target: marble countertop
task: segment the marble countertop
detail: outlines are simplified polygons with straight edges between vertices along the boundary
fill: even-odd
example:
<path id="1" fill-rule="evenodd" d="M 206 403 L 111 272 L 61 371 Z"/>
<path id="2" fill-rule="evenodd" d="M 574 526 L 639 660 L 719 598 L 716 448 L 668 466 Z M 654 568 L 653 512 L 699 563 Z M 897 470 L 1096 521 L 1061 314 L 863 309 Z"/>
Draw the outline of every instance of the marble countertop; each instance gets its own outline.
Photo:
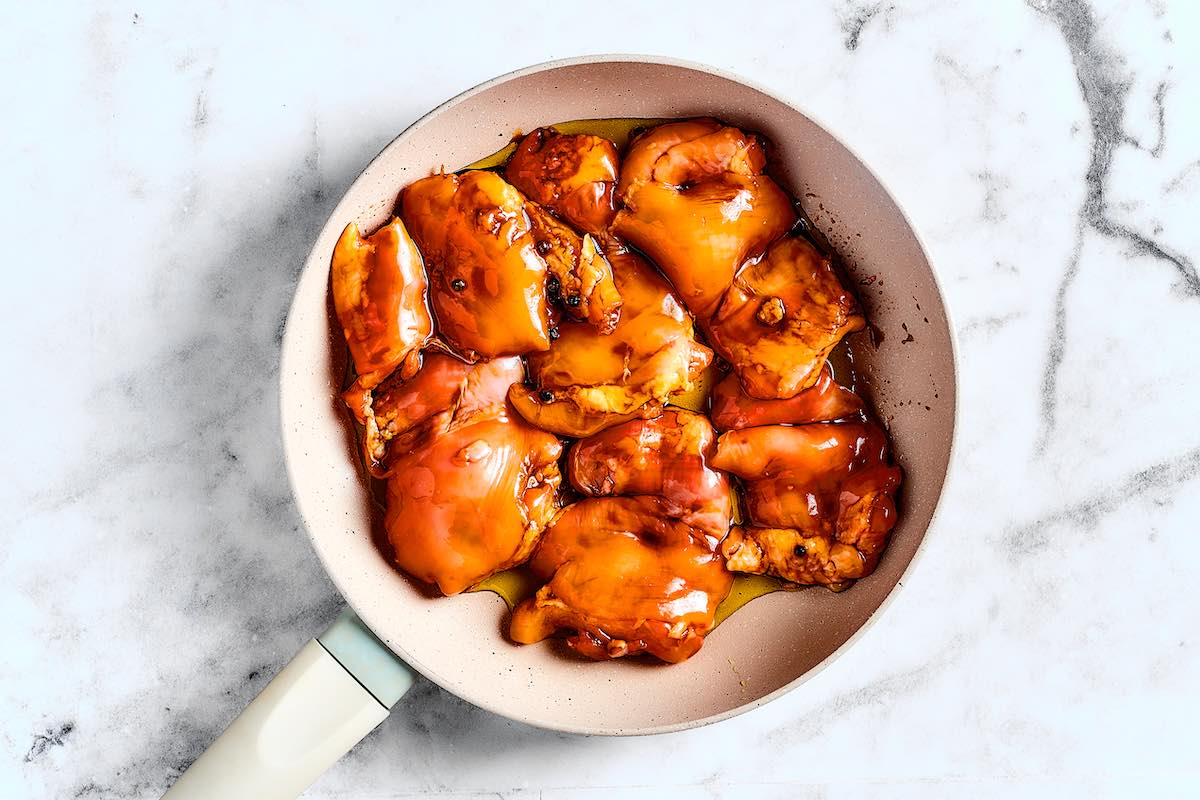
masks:
<path id="1" fill-rule="evenodd" d="M 1200 791 L 1195 729 L 1200 675 L 1200 276 L 1200 14 L 1185 2 L 813 3 L 803 12 L 702 2 L 662 14 L 623 0 L 599 14 L 562 2 L 522 14 L 490 3 L 473 14 L 447 4 L 308 4 L 283 13 L 103 2 L 70 14 L 44 4 L 11 11 L 0 35 L 2 231 L 6 252 L 3 359 L 5 375 L 0 604 L 9 638 L 0 666 L 0 797 L 155 798 L 299 647 L 338 613 L 341 602 L 306 541 L 281 464 L 276 385 L 281 326 L 299 266 L 319 226 L 358 171 L 404 126 L 445 98 L 506 70 L 553 58 L 597 52 L 647 52 L 703 61 L 747 76 L 807 109 L 850 143 L 893 189 L 926 239 L 945 286 L 961 345 L 961 436 L 943 513 L 901 595 L 853 649 L 803 687 L 766 707 L 706 729 L 646 739 L 588 739 L 542 732 L 487 714 L 423 681 L 387 722 L 308 791 L 308 798 L 892 797 L 1170 794 Z"/>

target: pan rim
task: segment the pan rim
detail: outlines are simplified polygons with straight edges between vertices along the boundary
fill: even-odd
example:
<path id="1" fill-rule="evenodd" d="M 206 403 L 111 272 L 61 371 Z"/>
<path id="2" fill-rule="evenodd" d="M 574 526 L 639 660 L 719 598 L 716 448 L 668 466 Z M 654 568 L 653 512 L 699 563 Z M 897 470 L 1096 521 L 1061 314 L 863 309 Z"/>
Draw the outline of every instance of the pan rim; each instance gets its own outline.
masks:
<path id="1" fill-rule="evenodd" d="M 434 684 L 473 705 L 507 719 L 541 729 L 584 736 L 636 736 L 666 734 L 710 725 L 758 709 L 799 687 L 831 665 L 872 628 L 895 599 L 920 558 L 924 555 L 929 532 L 938 524 L 955 467 L 961 413 L 959 347 L 952 309 L 924 238 L 885 181 L 819 117 L 799 108 L 790 100 L 739 75 L 698 62 L 664 56 L 640 54 L 594 54 L 542 62 L 505 73 L 478 84 L 446 100 L 407 126 L 371 159 L 347 189 L 315 236 L 317 242 L 328 226 L 341 215 L 348 196 L 381 157 L 417 131 L 428 120 L 493 87 L 532 74 L 570 66 L 609 63 L 639 63 L 676 67 L 709 74 L 745 86 L 803 115 L 817 125 L 860 164 L 892 202 L 927 262 L 946 319 L 954 392 L 945 472 L 928 522 L 910 560 L 878 606 L 845 641 L 814 666 L 774 691 L 725 711 L 703 717 L 661 725 L 627 728 L 552 723 L 512 712 L 493 703 L 489 692 L 448 686 L 401 643 L 379 637 L 403 661 Z M 347 603 L 374 632 L 371 611 L 358 607 L 348 596 L 336 565 L 330 563 L 312 531 L 301 492 L 296 491 L 297 481 L 287 432 L 290 418 L 283 385 L 294 346 L 290 346 L 298 297 L 292 296 L 281 341 L 279 411 L 285 470 L 306 534 L 327 575 Z M 306 257 L 298 281 L 321 257 L 315 244 Z"/>

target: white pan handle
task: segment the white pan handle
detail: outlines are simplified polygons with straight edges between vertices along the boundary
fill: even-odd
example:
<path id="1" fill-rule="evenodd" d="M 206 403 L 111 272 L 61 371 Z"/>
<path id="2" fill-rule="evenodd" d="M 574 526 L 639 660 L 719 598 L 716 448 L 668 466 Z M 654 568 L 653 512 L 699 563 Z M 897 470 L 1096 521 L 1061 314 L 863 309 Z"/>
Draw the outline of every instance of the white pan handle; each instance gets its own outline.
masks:
<path id="1" fill-rule="evenodd" d="M 352 612 L 346 610 L 324 634 L 308 642 L 226 730 L 223 734 L 195 761 L 164 796 L 164 800 L 292 800 L 388 716 L 390 709 L 413 683 L 413 672 L 373 635 Z"/>

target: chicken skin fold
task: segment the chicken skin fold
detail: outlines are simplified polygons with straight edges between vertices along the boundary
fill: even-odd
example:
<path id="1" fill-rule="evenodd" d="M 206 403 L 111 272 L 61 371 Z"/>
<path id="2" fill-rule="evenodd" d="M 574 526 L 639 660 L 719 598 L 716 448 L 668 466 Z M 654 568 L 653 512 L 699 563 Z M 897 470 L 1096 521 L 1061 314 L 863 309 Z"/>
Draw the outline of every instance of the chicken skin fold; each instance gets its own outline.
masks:
<path id="1" fill-rule="evenodd" d="M 730 373 L 713 388 L 710 397 L 711 406 L 710 418 L 715 428 L 722 430 L 738 429 L 775 424 L 798 424 L 831 421 L 857 415 L 863 410 L 863 402 L 857 395 L 834 380 L 832 369 L 826 363 L 814 385 L 789 398 L 768 400 L 757 399 L 746 394 L 736 373 Z"/>
<path id="2" fill-rule="evenodd" d="M 420 370 L 407 380 L 397 371 L 373 390 L 365 390 L 356 383 L 343 394 L 343 398 L 358 423 L 363 426 L 362 443 L 365 461 L 371 474 L 378 478 L 387 477 L 395 471 L 394 461 L 417 443 L 478 418 L 507 416 L 506 398 L 510 385 L 523 379 L 524 372 L 519 357 L 508 357 L 470 364 L 445 353 L 425 353 Z"/>
<path id="3" fill-rule="evenodd" d="M 401 195 L 401 216 L 425 258 L 430 284 L 430 299 L 441 336 L 467 360 L 542 351 L 549 347 L 551 322 L 546 297 L 547 265 L 539 254 L 524 196 L 495 173 L 475 170 L 462 173 L 436 175 L 413 182 Z"/>
<path id="4" fill-rule="evenodd" d="M 505 178 L 530 199 L 547 208 L 582 232 L 598 236 L 606 233 L 616 213 L 615 188 L 618 175 L 618 154 L 613 142 L 598 136 L 582 134 L 562 134 L 550 126 L 534 130 L 522 139 L 505 168 Z"/>
<path id="5" fill-rule="evenodd" d="M 509 635 L 519 643 L 534 643 L 564 630 L 568 646 L 591 659 L 613 658 L 645 652 L 667 662 L 681 662 L 697 652 L 713 625 L 716 607 L 727 595 L 733 580 L 718 551 L 731 523 L 731 488 L 727 477 L 709 466 L 716 434 L 702 415 L 671 409 L 656 419 L 630 421 L 578 442 L 569 455 L 569 477 L 574 488 L 588 497 L 567 507 L 547 529 L 529 564 L 546 582 L 534 596 L 515 607 Z"/>
<path id="6" fill-rule="evenodd" d="M 622 304 L 621 317 L 610 335 L 598 336 L 591 326 L 563 322 L 559 327 L 559 335 L 547 351 L 527 356 L 530 386 L 514 384 L 509 396 L 515 408 L 529 421 L 545 430 L 571 437 L 588 436 L 604 428 L 640 416 L 655 416 L 671 395 L 692 389 L 713 356 L 709 349 L 696 342 L 692 319 L 666 282 L 644 260 L 630 251 L 614 250 L 609 258 Z"/>
<path id="7" fill-rule="evenodd" d="M 789 426 L 770 425 L 730 431 L 721 435 L 712 465 L 742 478 L 749 526 L 735 526 L 721 548 L 731 571 L 775 575 L 798 584 L 822 584 L 837 588 L 872 572 L 897 520 L 894 497 L 901 480 L 901 470 L 890 463 L 887 435 L 873 422 L 847 422 Z"/>
<path id="8" fill-rule="evenodd" d="M 421 256 L 401 221 L 396 218 L 365 239 L 354 222 L 347 225 L 336 244 L 331 263 L 331 285 L 336 313 L 348 345 L 360 386 L 370 390 L 399 367 L 409 377 L 419 366 L 419 352 L 432 334 L 433 323 L 426 297 L 427 282 Z"/>

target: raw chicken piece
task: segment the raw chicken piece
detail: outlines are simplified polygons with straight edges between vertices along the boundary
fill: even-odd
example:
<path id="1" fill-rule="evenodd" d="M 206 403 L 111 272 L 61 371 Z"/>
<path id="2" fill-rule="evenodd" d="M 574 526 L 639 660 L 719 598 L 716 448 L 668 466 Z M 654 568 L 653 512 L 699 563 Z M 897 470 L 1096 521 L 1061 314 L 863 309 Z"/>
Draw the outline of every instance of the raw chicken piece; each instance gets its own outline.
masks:
<path id="1" fill-rule="evenodd" d="M 788 398 L 815 384 L 830 352 L 848 333 L 864 329 L 866 324 L 854 297 L 842 285 L 830 263 L 807 240 L 790 236 L 773 244 L 762 259 L 747 263 L 739 272 L 712 317 L 705 321 L 705 330 L 715 350 L 731 363 L 747 393 L 762 399 Z"/>
<path id="2" fill-rule="evenodd" d="M 335 247 L 331 264 L 331 284 L 335 308 L 344 333 L 361 387 L 368 390 L 377 385 L 398 367 L 409 377 L 419 368 L 419 351 L 432 333 L 432 320 L 426 298 L 427 282 L 421 256 L 400 220 L 395 218 L 368 238 L 363 238 L 355 222 L 346 226 Z"/>
<path id="3" fill-rule="evenodd" d="M 667 662 L 681 662 L 695 653 L 713 624 L 715 611 L 733 582 L 717 550 L 731 523 L 731 488 L 727 477 L 709 466 L 715 435 L 705 418 L 688 411 L 671 410 L 656 419 L 630 421 L 577 443 L 570 454 L 569 479 L 578 491 L 593 496 L 567 507 L 547 530 L 530 563 L 534 571 L 548 582 L 533 597 L 520 603 L 514 611 L 509 635 L 519 643 L 537 642 L 560 630 L 568 631 L 567 645 L 590 658 L 601 659 L 647 652 Z"/>
<path id="4" fill-rule="evenodd" d="M 739 429 L 772 424 L 799 424 L 837 420 L 859 414 L 863 407 L 862 400 L 850 390 L 838 384 L 833 377 L 832 369 L 826 364 L 814 385 L 787 399 L 763 400 L 751 397 L 745 393 L 736 374 L 731 373 L 715 386 L 711 394 L 710 420 L 718 430 Z"/>
<path id="5" fill-rule="evenodd" d="M 883 429 L 869 421 L 792 426 L 763 426 L 727 432 L 720 437 L 712 465 L 743 479 L 745 505 L 751 526 L 733 528 L 721 549 L 732 571 L 775 575 L 797 583 L 824 584 L 839 589 L 848 581 L 865 576 L 873 570 L 896 521 L 895 495 L 901 479 L 901 469 L 889 463 L 888 441 Z"/>
<path id="6" fill-rule="evenodd" d="M 383 478 L 395 471 L 395 459 L 412 448 L 414 444 L 478 418 L 498 418 L 508 415 L 505 399 L 511 385 L 523 379 L 524 371 L 519 357 L 509 357 L 469 364 L 447 354 L 434 352 L 425 354 L 420 370 L 407 380 L 397 371 L 372 391 L 355 384 L 342 397 L 363 429 L 362 441 L 366 465 L 373 476 Z"/>
<path id="7" fill-rule="evenodd" d="M 431 284 L 431 301 L 441 335 L 468 360 L 546 350 L 549 346 L 550 317 L 545 294 L 547 268 L 537 249 L 524 196 L 493 172 L 469 171 L 460 175 L 442 173 L 414 182 L 401 195 L 401 215 L 425 257 Z"/>
<path id="8" fill-rule="evenodd" d="M 393 476 L 387 481 L 386 531 L 400 569 L 421 580 L 436 585 L 446 595 L 458 593 L 495 573 L 525 561 L 557 510 L 556 493 L 561 479 L 557 463 L 562 445 L 555 437 L 532 427 L 517 415 L 483 417 L 437 433 L 394 461 Z"/>
<path id="9" fill-rule="evenodd" d="M 616 213 L 614 190 L 617 178 L 618 155 L 614 143 L 598 136 L 582 134 L 563 134 L 550 127 L 536 129 L 521 141 L 505 168 L 505 177 L 529 198 L 548 208 L 583 232 L 598 235 L 606 232 Z"/>
<path id="10" fill-rule="evenodd" d="M 692 320 L 663 279 L 636 254 L 616 250 L 609 256 L 623 305 L 620 319 L 611 335 L 599 336 L 591 326 L 563 322 L 559 327 L 559 337 L 546 352 L 528 356 L 529 377 L 533 387 L 515 384 L 509 396 L 516 409 L 536 426 L 561 435 L 581 437 L 637 416 L 654 416 L 672 394 L 690 389 L 711 360 L 712 352 L 695 341 Z"/>
<path id="11" fill-rule="evenodd" d="M 613 226 L 614 232 L 650 256 L 674 285 L 684 303 L 703 322 L 713 312 L 741 265 L 749 258 L 760 255 L 771 242 L 789 230 L 796 218 L 789 196 L 764 172 L 766 156 L 758 139 L 710 118 L 660 125 L 634 139 L 622 168 L 617 193 L 626 207 L 618 213 Z"/>

